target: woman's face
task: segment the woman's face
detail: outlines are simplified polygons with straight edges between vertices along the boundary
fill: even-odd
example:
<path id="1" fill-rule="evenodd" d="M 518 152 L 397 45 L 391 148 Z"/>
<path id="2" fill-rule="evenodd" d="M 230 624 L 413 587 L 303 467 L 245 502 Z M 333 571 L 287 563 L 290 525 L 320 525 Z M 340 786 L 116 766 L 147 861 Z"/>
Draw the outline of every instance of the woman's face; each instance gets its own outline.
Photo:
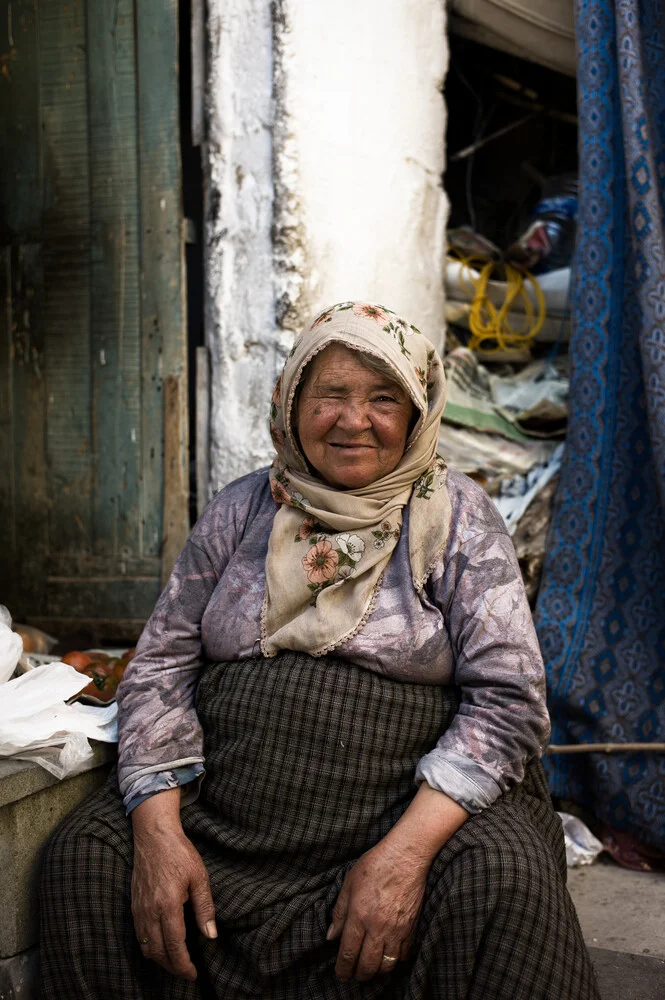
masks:
<path id="1" fill-rule="evenodd" d="M 372 371 L 361 364 L 355 351 L 333 344 L 314 357 L 309 367 L 307 379 L 301 391 L 296 414 L 296 425 L 302 449 L 309 463 L 327 483 L 339 488 L 356 489 L 364 487 L 392 472 L 403 455 L 413 411 L 413 406 L 407 392 L 396 383 Z"/>

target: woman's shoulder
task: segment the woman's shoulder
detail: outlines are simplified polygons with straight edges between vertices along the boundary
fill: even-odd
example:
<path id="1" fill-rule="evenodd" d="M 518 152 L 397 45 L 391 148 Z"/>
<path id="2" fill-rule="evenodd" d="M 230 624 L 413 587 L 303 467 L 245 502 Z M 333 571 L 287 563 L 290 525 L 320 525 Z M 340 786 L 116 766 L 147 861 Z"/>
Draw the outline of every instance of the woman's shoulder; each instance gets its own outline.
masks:
<path id="1" fill-rule="evenodd" d="M 457 547 L 469 541 L 476 536 L 489 533 L 508 534 L 503 519 L 491 499 L 482 487 L 470 478 L 453 467 L 448 467 L 447 483 L 452 512 L 451 525 L 451 539 Z"/>
<path id="2" fill-rule="evenodd" d="M 270 493 L 269 486 L 269 465 L 246 474 L 215 490 L 206 510 L 210 508 L 222 507 L 231 504 L 242 504 L 256 499 Z"/>
<path id="3" fill-rule="evenodd" d="M 213 534 L 217 536 L 222 531 L 233 529 L 241 536 L 247 523 L 252 521 L 264 511 L 274 516 L 274 506 L 269 486 L 268 467 L 264 467 L 241 477 L 216 490 L 194 527 L 191 537 L 194 542 L 201 541 Z"/>

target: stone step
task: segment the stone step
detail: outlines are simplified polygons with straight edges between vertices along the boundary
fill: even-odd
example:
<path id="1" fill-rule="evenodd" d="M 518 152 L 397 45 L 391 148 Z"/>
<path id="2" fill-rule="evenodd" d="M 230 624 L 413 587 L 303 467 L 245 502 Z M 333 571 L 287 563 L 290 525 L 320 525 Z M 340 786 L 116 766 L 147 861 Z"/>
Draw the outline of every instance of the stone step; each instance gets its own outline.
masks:
<path id="1" fill-rule="evenodd" d="M 585 940 L 590 950 L 598 979 L 602 1000 L 665 1000 L 665 874 L 631 871 L 620 867 L 605 855 L 591 866 L 568 870 L 568 886 L 577 910 Z"/>
<path id="2" fill-rule="evenodd" d="M 602 1000 L 665 1000 L 665 960 L 654 957 L 617 952 L 605 949 L 591 948 L 590 952 L 597 978 Z"/>

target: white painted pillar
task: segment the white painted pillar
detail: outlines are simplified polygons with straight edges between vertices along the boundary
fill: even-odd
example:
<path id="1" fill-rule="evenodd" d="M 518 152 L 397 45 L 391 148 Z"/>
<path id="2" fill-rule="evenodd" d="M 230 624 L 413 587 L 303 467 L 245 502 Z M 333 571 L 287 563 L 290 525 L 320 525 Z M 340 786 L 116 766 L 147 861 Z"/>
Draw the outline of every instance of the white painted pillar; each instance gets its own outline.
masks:
<path id="1" fill-rule="evenodd" d="M 275 136 L 278 293 L 287 326 L 296 327 L 310 312 L 337 301 L 357 298 L 380 302 L 400 312 L 442 346 L 445 331 L 443 275 L 447 202 L 440 183 L 444 167 L 445 109 L 442 90 L 448 59 L 444 0 L 280 0 L 276 5 L 275 53 L 278 115 Z"/>
<path id="2" fill-rule="evenodd" d="M 445 331 L 443 274 L 447 202 L 440 183 L 444 167 L 445 109 L 441 91 L 448 62 L 444 0 L 273 0 L 208 0 L 211 67 L 208 98 L 208 171 L 206 259 L 208 290 L 207 335 L 212 360 L 211 483 L 224 483 L 268 461 L 271 451 L 266 423 L 272 382 L 294 334 L 312 312 L 337 301 L 356 298 L 380 302 L 401 313 L 442 347 Z"/>

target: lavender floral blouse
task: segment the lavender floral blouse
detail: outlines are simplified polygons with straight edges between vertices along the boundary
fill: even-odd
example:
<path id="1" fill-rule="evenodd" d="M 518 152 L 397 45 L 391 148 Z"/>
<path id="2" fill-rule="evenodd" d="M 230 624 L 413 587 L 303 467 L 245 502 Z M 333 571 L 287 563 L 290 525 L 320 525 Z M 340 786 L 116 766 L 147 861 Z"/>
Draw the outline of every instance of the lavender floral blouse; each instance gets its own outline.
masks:
<path id="1" fill-rule="evenodd" d="M 512 543 L 497 510 L 481 488 L 452 468 L 447 479 L 452 505 L 452 525 L 448 545 L 421 595 L 416 593 L 410 578 L 407 509 L 402 534 L 384 576 L 375 611 L 359 633 L 336 649 L 334 655 L 396 680 L 459 686 L 462 706 L 449 729 L 417 766 L 416 778 L 449 795 L 471 813 L 479 812 L 523 777 L 525 762 L 542 753 L 549 737 L 543 664 Z M 119 781 L 128 811 L 156 792 L 183 784 L 183 804 L 195 797 L 204 771 L 203 736 L 194 707 L 196 683 L 206 664 L 260 656 L 260 615 L 264 591 L 264 564 L 275 511 L 265 468 L 231 483 L 212 500 L 194 528 L 137 646 L 137 652 L 119 689 Z"/>

